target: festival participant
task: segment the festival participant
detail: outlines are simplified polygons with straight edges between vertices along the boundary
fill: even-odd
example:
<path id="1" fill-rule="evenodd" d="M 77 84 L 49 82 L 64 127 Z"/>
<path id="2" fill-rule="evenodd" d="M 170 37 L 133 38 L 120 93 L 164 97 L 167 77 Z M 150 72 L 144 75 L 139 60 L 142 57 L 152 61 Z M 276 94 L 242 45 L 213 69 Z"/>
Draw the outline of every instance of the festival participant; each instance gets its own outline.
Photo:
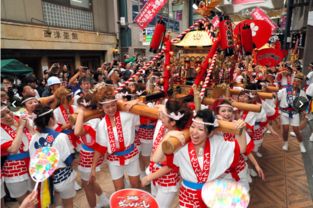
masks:
<path id="1" fill-rule="evenodd" d="M 62 89 L 64 90 L 59 90 L 59 95 L 55 95 L 60 99 L 60 103 L 59 107 L 55 108 L 53 112 L 55 119 L 57 124 L 55 129 L 56 131 L 64 133 L 68 135 L 75 149 L 76 148 L 80 148 L 77 146 L 79 142 L 77 137 L 74 134 L 69 118 L 70 115 L 75 113 L 77 108 L 75 107 L 77 106 L 72 105 L 73 101 L 73 95 L 68 89 L 64 88 Z"/>
<path id="2" fill-rule="evenodd" d="M 91 80 L 90 78 L 86 77 L 82 77 L 79 81 L 80 89 L 75 92 L 74 95 L 74 105 L 77 106 L 78 106 L 77 101 L 81 96 L 88 94 L 90 90 L 92 85 Z"/>
<path id="3" fill-rule="evenodd" d="M 188 124 L 190 120 L 192 114 L 190 110 L 185 106 L 181 103 L 175 100 L 168 100 L 165 105 L 162 109 L 160 113 L 160 119 L 157 123 L 153 138 L 153 143 L 148 174 L 146 177 L 142 178 L 142 186 L 144 186 L 151 182 L 151 193 L 156 199 L 160 207 L 170 207 L 172 202 L 173 202 L 178 190 L 180 177 L 177 169 L 172 169 L 168 167 L 166 162 L 166 158 L 162 151 L 162 141 L 164 140 L 164 136 L 166 132 L 171 132 L 171 134 L 179 135 L 178 129 L 179 130 L 185 129 Z"/>
<path id="4" fill-rule="evenodd" d="M 254 147 L 254 142 L 246 132 L 242 132 L 245 133 L 246 141 L 247 145 L 245 153 L 240 155 L 239 161 L 236 167 L 231 168 L 227 170 L 223 178 L 231 180 L 239 181 L 249 192 L 249 184 L 251 180 L 248 169 L 248 165 L 245 161 L 245 156 L 248 156 L 257 171 L 258 175 L 264 180 L 264 175 L 263 171 L 252 154 L 251 153 Z M 234 108 L 228 100 L 222 99 L 218 99 L 213 103 L 212 107 L 218 120 L 223 120 L 231 122 L 237 122 L 233 119 L 235 119 Z M 224 139 L 226 141 L 234 141 L 238 135 L 233 134 L 229 133 L 223 133 Z"/>
<path id="5" fill-rule="evenodd" d="M 29 146 L 29 142 L 32 136 L 27 127 L 28 123 L 27 119 L 23 118 L 14 117 L 12 112 L 8 108 L 7 106 L 1 106 L 1 115 L 0 119 L 1 123 L 1 157 L 5 156 L 5 158 L 1 158 L 1 163 L 4 163 L 1 167 L 4 181 L 12 198 L 17 198 L 18 202 L 21 203 L 28 193 L 28 191 L 32 191 L 32 184 L 28 174 L 29 152 L 28 153 Z"/>
<path id="6" fill-rule="evenodd" d="M 54 190 L 58 193 L 62 200 L 63 207 L 73 207 L 73 199 L 76 194 L 74 187 L 74 183 L 76 176 L 76 172 L 73 170 L 72 165 L 74 158 L 74 150 L 72 145 L 69 140 L 69 138 L 66 134 L 53 130 L 56 123 L 53 112 L 53 109 L 51 109 L 47 106 L 39 104 L 34 111 L 37 117 L 34 121 L 38 131 L 32 138 L 29 146 L 30 156 L 33 157 L 37 149 L 44 147 L 53 147 L 57 149 L 59 153 L 59 162 L 56 170 L 53 175 L 53 184 Z"/>
<path id="7" fill-rule="evenodd" d="M 313 83 L 313 62 L 311 62 L 308 67 L 307 71 L 309 71 L 309 72 L 306 76 L 306 83 L 308 86 Z"/>
<path id="8" fill-rule="evenodd" d="M 297 73 L 294 78 L 293 85 L 291 85 L 287 87 L 280 90 L 277 94 L 279 102 L 279 106 L 281 111 L 281 122 L 283 129 L 282 135 L 284 142 L 282 148 L 284 151 L 288 151 L 288 134 L 289 128 L 291 125 L 293 129 L 299 142 L 300 151 L 305 154 L 306 150 L 302 141 L 303 140 L 302 135 L 301 136 L 299 125 L 300 127 L 300 114 L 298 110 L 294 108 L 294 99 L 297 97 L 301 96 L 306 98 L 306 94 L 301 88 L 302 83 L 303 79 L 303 74 L 301 73 Z"/>
<path id="9" fill-rule="evenodd" d="M 310 102 L 309 103 L 308 113 L 307 117 L 308 121 L 311 121 L 313 118 L 313 99 L 312 101 L 313 97 L 313 81 L 308 87 L 306 90 L 306 92 L 307 98 L 308 98 Z M 309 122 L 309 127 L 312 133 L 309 139 L 309 140 L 313 142 L 313 133 L 312 128 Z"/>
<path id="10" fill-rule="evenodd" d="M 97 145 L 96 140 L 96 130 L 100 121 L 100 118 L 91 119 L 84 123 L 84 112 L 88 109 L 92 109 L 92 94 L 86 94 L 77 100 L 79 106 L 78 111 L 78 115 L 76 120 L 74 132 L 76 136 L 80 136 L 81 143 L 81 147 L 79 161 L 78 171 L 79 171 L 83 189 L 84 189 L 88 203 L 90 207 L 104 207 L 108 205 L 109 201 L 105 194 L 102 190 L 99 184 L 95 181 L 89 181 L 91 170 L 92 164 L 92 160 L 94 153 L 93 146 Z M 100 171 L 100 165 L 102 164 L 104 157 L 102 156 L 98 161 L 96 171 Z M 96 196 L 99 196 L 99 202 L 100 203 L 96 204 Z"/>
<path id="11" fill-rule="evenodd" d="M 100 122 L 97 129 L 96 141 L 99 145 L 96 146 L 93 160 L 91 176 L 90 181 L 95 180 L 96 164 L 101 156 L 107 154 L 108 164 L 115 190 L 119 190 L 125 188 L 124 179 L 125 172 L 129 176 L 130 186 L 137 189 L 140 185 L 140 181 L 139 176 L 140 172 L 139 163 L 139 151 L 134 143 L 135 133 L 135 129 L 139 124 L 139 116 L 130 113 L 117 111 L 117 101 L 114 95 L 114 87 L 106 86 L 100 90 L 95 92 L 97 99 L 102 106 L 105 116 Z M 130 109 L 131 106 L 125 106 Z"/>
<path id="12" fill-rule="evenodd" d="M 211 111 L 206 109 L 198 111 L 190 127 L 190 136 L 191 140 L 174 154 L 173 164 L 179 167 L 179 172 L 183 180 L 179 192 L 179 201 L 180 207 L 185 207 L 204 208 L 206 207 L 201 197 L 201 190 L 204 183 L 215 180 L 224 174 L 226 170 L 237 165 L 240 153 L 244 153 L 246 150 L 246 141 L 245 136 L 240 136 L 236 140 L 225 142 L 223 136 L 213 133 L 214 128 L 219 124 Z M 235 124 L 239 128 L 245 127 L 245 122 L 240 121 Z"/>
<path id="13" fill-rule="evenodd" d="M 27 113 L 26 118 L 28 119 L 29 123 L 29 124 L 33 129 L 34 127 L 34 122 L 33 122 L 36 116 L 34 113 L 35 108 L 38 104 L 39 103 L 37 99 L 35 98 L 37 97 L 30 96 L 27 96 L 23 97 L 23 99 L 21 103 L 24 107 L 25 108 Z"/>
<path id="14" fill-rule="evenodd" d="M 263 142 L 263 137 L 266 131 L 266 129 L 269 129 L 271 133 L 277 136 L 279 136 L 277 132 L 269 125 L 268 124 L 268 120 L 266 112 L 264 107 L 262 106 L 261 112 L 255 113 L 257 112 L 246 111 L 240 112 L 240 118 L 244 120 L 246 124 L 248 134 L 249 134 L 254 143 L 254 147 L 253 152 L 257 155 L 255 156 L 260 157 L 264 156 L 259 152 L 259 150 Z M 261 103 L 256 93 L 252 91 L 241 91 L 238 97 L 239 102 L 255 104 L 257 103 Z"/>

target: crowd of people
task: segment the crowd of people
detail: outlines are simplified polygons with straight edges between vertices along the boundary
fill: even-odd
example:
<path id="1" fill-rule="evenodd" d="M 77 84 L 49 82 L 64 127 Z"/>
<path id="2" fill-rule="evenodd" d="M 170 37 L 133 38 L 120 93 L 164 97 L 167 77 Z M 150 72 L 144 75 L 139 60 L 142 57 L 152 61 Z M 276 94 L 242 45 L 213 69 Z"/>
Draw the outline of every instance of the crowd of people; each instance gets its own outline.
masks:
<path id="1" fill-rule="evenodd" d="M 239 95 L 218 98 L 210 107 L 202 105 L 197 109 L 192 99 L 176 99 L 172 92 L 165 92 L 169 97 L 162 97 L 144 104 L 150 107 L 156 108 L 160 111 L 158 119 L 141 116 L 129 112 L 133 106 L 139 104 L 138 97 L 163 91 L 162 62 L 156 62 L 138 76 L 134 77 L 117 95 L 115 89 L 126 81 L 142 67 L 146 59 L 138 55 L 123 62 L 115 60 L 109 63 L 105 63 L 96 70 L 81 66 L 74 72 L 69 71 L 65 65 L 53 64 L 50 69 L 44 72 L 41 81 L 33 75 L 29 75 L 19 80 L 8 77 L 1 77 L 1 192 L 2 207 L 5 207 L 4 197 L 8 195 L 17 199 L 21 206 L 30 207 L 40 203 L 42 186 L 30 194 L 34 186 L 28 172 L 28 162 L 38 148 L 47 146 L 56 148 L 60 154 L 58 168 L 51 178 L 54 189 L 55 204 L 73 208 L 73 200 L 76 194 L 75 185 L 78 173 L 81 179 L 80 183 L 85 193 L 90 207 L 105 207 L 109 205 L 109 194 L 100 186 L 101 181 L 97 180 L 97 172 L 107 163 L 115 190 L 120 190 L 126 187 L 141 188 L 151 185 L 151 192 L 161 208 L 170 207 L 178 195 L 180 207 L 206 207 L 201 198 L 201 189 L 205 182 L 221 179 L 239 182 L 248 192 L 252 177 L 260 176 L 264 181 L 265 175 L 257 160 L 262 158 L 261 148 L 265 133 L 271 133 L 282 139 L 282 151 L 288 151 L 288 141 L 290 125 L 299 143 L 301 153 L 306 152 L 301 133 L 301 121 L 311 121 L 311 104 L 306 110 L 296 104 L 296 98 L 302 97 L 304 102 L 310 102 L 313 96 L 313 63 L 309 64 L 310 73 L 305 77 L 300 63 L 292 63 L 282 62 L 278 67 L 267 67 L 250 64 L 243 60 L 237 64 L 233 74 L 231 88 L 240 91 Z M 183 129 L 189 129 L 190 141 L 172 155 L 165 154 L 162 150 L 162 142 L 172 135 L 182 141 L 186 139 L 182 133 Z M 235 128 L 243 129 L 242 134 L 225 133 L 215 130 L 220 120 L 233 122 Z M 232 105 L 233 101 L 262 105 L 260 112 L 241 110 Z M 257 94 L 266 86 L 277 86 L 279 90 L 272 99 L 263 99 Z M 86 113 L 97 109 L 105 113 L 103 117 L 87 118 Z M 118 107 L 119 98 L 125 100 L 126 111 L 121 111 Z M 272 126 L 281 126 L 282 133 L 276 132 Z M 192 85 L 194 96 L 197 92 L 197 87 Z"/>

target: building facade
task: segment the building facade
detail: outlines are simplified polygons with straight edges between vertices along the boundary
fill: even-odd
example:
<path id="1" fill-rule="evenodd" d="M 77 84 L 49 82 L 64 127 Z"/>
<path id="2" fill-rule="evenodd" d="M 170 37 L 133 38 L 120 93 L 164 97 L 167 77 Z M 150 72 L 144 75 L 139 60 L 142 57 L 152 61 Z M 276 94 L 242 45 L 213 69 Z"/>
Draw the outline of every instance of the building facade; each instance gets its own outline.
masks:
<path id="1" fill-rule="evenodd" d="M 42 70 L 48 69 L 53 63 L 59 63 L 62 65 L 67 65 L 70 70 L 73 70 L 80 65 L 87 66 L 93 70 L 100 66 L 102 62 L 111 60 L 113 51 L 117 46 L 117 2 L 114 0 L 1 0 L 1 45 L 2 59 L 15 58 L 32 67 L 38 76 Z"/>
<path id="2" fill-rule="evenodd" d="M 155 26 L 160 17 L 164 20 L 166 24 L 167 32 L 171 32 L 172 38 L 176 37 L 182 31 L 186 29 L 189 25 L 188 21 L 189 7 L 189 3 L 193 1 L 185 0 L 168 0 L 166 4 L 156 16 L 144 30 L 141 30 L 138 26 L 134 21 L 136 17 L 140 12 L 148 0 L 129 0 L 125 1 L 121 0 L 121 4 L 126 4 L 127 12 L 123 13 L 127 15 L 127 26 L 130 31 L 128 38 L 130 40 L 126 46 L 121 48 L 122 51 L 131 55 L 136 54 L 143 54 L 148 56 L 151 55 L 149 51 L 149 47 L 154 31 Z M 123 7 L 123 5 L 120 6 Z"/>

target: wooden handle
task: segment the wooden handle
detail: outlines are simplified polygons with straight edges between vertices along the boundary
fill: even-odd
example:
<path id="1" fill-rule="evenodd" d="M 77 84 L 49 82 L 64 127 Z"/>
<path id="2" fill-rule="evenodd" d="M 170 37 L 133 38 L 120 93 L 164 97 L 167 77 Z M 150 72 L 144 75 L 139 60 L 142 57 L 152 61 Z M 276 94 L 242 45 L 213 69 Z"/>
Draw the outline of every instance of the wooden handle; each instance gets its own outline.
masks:
<path id="1" fill-rule="evenodd" d="M 88 109 L 84 111 L 84 122 L 88 121 L 88 120 L 96 118 L 100 118 L 104 116 L 104 113 L 100 110 L 88 110 Z M 75 125 L 77 117 L 77 113 L 76 113 L 69 115 L 69 120 L 71 124 L 71 125 Z"/>
<path id="2" fill-rule="evenodd" d="M 162 151 L 166 154 L 171 154 L 178 150 L 182 145 L 181 141 L 178 138 L 174 137 L 167 137 L 162 143 Z M 218 121 L 219 125 L 216 130 L 216 131 L 220 131 L 226 133 L 230 133 L 238 135 L 241 135 L 243 130 L 243 128 L 239 129 L 236 128 L 233 122 L 223 121 L 219 120 L 221 121 Z M 189 129 L 186 129 L 182 131 L 182 132 L 185 137 L 185 139 L 184 144 L 185 144 L 190 141 L 190 136 Z"/>
<path id="3" fill-rule="evenodd" d="M 279 91 L 279 87 L 275 86 L 267 86 L 266 89 L 268 92 L 278 92 Z"/>
<path id="4" fill-rule="evenodd" d="M 158 109 L 154 108 L 151 108 L 146 105 L 134 105 L 129 111 L 129 112 L 137 115 L 144 116 L 156 119 L 158 119 L 159 115 Z M 126 106 L 127 102 L 123 101 L 119 101 L 117 102 L 118 108 L 118 110 L 123 111 L 127 111 L 127 107 Z"/>
<path id="5" fill-rule="evenodd" d="M 230 103 L 233 105 L 231 106 L 238 108 L 240 110 L 256 112 L 260 112 L 262 107 L 260 104 L 253 104 L 238 102 L 234 101 Z M 217 99 L 211 98 L 204 98 L 202 103 L 206 105 L 212 105 L 215 101 Z"/>
<path id="6" fill-rule="evenodd" d="M 267 92 L 257 92 L 258 96 L 263 99 L 272 99 L 274 97 L 273 93 Z M 236 95 L 240 94 L 241 91 L 240 90 L 230 89 L 229 91 L 231 95 Z"/>

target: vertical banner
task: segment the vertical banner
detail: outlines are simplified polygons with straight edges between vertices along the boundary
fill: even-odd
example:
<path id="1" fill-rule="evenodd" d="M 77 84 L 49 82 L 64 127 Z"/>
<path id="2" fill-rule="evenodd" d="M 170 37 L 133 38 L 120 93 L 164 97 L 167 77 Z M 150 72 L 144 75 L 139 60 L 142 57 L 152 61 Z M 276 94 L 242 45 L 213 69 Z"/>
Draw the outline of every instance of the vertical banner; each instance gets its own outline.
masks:
<path id="1" fill-rule="evenodd" d="M 149 0 L 142 9 L 134 21 L 138 24 L 138 26 L 142 29 L 146 28 L 146 27 L 156 15 L 166 3 L 168 1 L 166 0 Z"/>
<path id="2" fill-rule="evenodd" d="M 256 7 L 251 13 L 252 18 L 255 20 L 263 20 L 267 22 L 271 25 L 272 31 L 272 32 L 277 29 L 277 25 L 263 12 L 260 8 Z"/>

